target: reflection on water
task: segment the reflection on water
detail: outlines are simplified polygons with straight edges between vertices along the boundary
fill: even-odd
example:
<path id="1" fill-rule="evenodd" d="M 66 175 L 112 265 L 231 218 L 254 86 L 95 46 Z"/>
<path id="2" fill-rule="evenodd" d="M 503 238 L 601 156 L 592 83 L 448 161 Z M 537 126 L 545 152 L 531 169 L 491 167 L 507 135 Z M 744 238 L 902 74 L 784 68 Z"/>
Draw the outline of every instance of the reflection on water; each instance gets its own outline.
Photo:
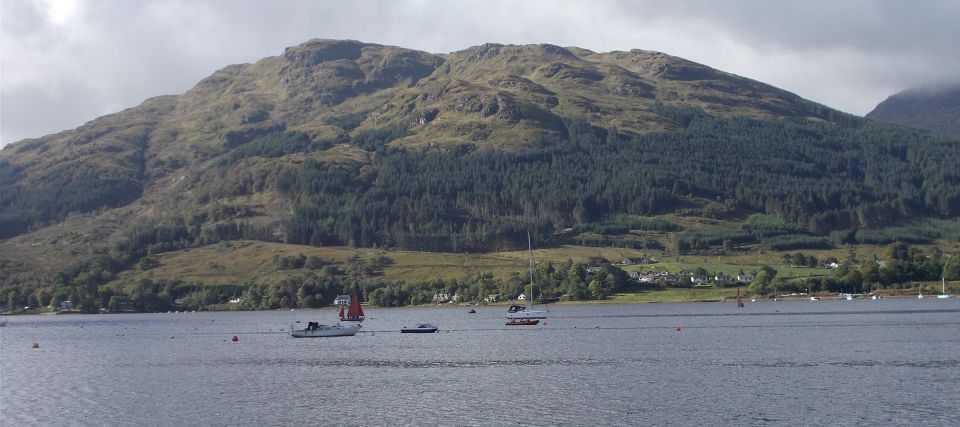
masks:
<path id="1" fill-rule="evenodd" d="M 466 308 L 369 309 L 363 332 L 354 337 L 293 339 L 285 333 L 295 321 L 335 321 L 332 309 L 272 312 L 12 317 L 0 333 L 0 425 L 184 425 L 371 424 L 554 425 L 875 424 L 959 425 L 960 417 L 954 407 L 960 395 L 960 300 L 810 301 L 806 302 L 760 302 L 738 309 L 731 303 L 551 306 L 552 316 L 539 326 L 505 327 L 502 307 L 481 307 L 469 315 Z M 401 326 L 431 322 L 442 328 L 438 334 L 399 334 Z"/>

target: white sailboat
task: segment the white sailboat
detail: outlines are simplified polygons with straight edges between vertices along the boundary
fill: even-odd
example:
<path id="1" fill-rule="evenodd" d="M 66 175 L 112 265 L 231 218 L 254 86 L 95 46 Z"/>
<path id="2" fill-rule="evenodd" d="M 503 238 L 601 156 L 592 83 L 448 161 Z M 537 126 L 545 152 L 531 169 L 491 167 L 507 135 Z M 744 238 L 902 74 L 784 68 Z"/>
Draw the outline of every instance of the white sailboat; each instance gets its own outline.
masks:
<path id="1" fill-rule="evenodd" d="M 529 298 L 531 305 L 530 307 L 519 305 L 512 305 L 508 310 L 505 318 L 512 320 L 535 319 L 546 319 L 549 312 L 548 310 L 536 310 L 534 307 L 535 303 L 534 292 L 533 269 L 532 248 L 531 238 L 528 231 L 528 251 L 530 275 L 530 291 Z"/>
<path id="2" fill-rule="evenodd" d="M 319 322 L 309 322 L 307 327 L 303 329 L 296 329 L 291 325 L 290 335 L 295 338 L 333 337 L 342 336 L 353 336 L 362 329 L 360 323 L 344 325 L 340 324 L 330 325 L 319 324 Z"/>
<path id="3" fill-rule="evenodd" d="M 946 293 L 945 290 L 945 277 L 942 277 L 942 288 L 941 293 L 936 297 L 939 299 L 943 299 L 950 298 L 951 295 Z"/>

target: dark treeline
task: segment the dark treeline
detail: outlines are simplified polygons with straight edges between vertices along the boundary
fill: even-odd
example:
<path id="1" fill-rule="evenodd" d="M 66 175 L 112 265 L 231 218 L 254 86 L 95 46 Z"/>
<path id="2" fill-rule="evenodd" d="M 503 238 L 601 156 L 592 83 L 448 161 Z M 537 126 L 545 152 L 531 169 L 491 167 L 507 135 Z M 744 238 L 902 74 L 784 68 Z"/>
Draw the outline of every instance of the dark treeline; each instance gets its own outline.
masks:
<path id="1" fill-rule="evenodd" d="M 864 121 L 848 127 L 810 122 L 715 118 L 694 114 L 683 131 L 626 138 L 608 138 L 608 132 L 575 120 L 567 123 L 569 138 L 523 153 L 443 151 L 419 152 L 388 150 L 375 157 L 374 173 L 360 172 L 360 166 L 330 166 L 310 161 L 299 171 L 285 173 L 278 178 L 278 190 L 298 205 L 285 227 L 287 242 L 316 245 L 392 246 L 407 250 L 482 251 L 522 246 L 523 240 L 510 238 L 533 226 L 541 236 L 573 225 L 585 230 L 593 224 L 624 215 L 654 215 L 687 207 L 684 201 L 692 197 L 722 201 L 722 205 L 764 212 L 786 224 L 787 231 L 825 236 L 834 230 L 856 230 L 886 226 L 914 217 L 956 217 L 960 212 L 960 143 L 922 132 Z M 819 247 L 824 241 L 796 239 L 777 243 L 779 248 Z M 744 236 L 772 235 L 745 231 Z"/>
<path id="2" fill-rule="evenodd" d="M 793 279 L 778 278 L 774 280 L 776 270 L 770 269 L 773 273 L 766 275 L 765 280 L 758 280 L 751 284 L 750 290 L 756 294 L 767 295 L 795 292 L 869 292 L 883 289 L 892 290 L 915 286 L 913 282 L 934 282 L 942 279 L 949 280 L 960 280 L 960 255 L 946 256 L 937 247 L 927 248 L 913 247 L 903 242 L 897 242 L 887 246 L 881 257 L 861 257 L 851 248 L 845 260 L 826 260 L 838 262 L 840 267 L 836 269 L 832 277 L 817 277 Z M 813 266 L 817 263 L 815 258 L 798 253 L 783 255 L 785 264 Z"/>
<path id="3" fill-rule="evenodd" d="M 141 195 L 142 189 L 138 170 L 133 169 L 127 170 L 118 169 L 106 173 L 80 168 L 71 170 L 63 169 L 52 171 L 43 179 L 25 186 L 20 183 L 22 171 L 18 167 L 0 160 L 0 238 L 15 236 L 43 226 L 63 220 L 70 212 L 89 212 L 105 206 L 114 207 L 123 205 L 132 201 Z"/>
<path id="4" fill-rule="evenodd" d="M 336 295 L 356 292 L 369 303 L 380 306 L 400 306 L 422 304 L 456 302 L 484 303 L 488 301 L 516 300 L 521 293 L 529 297 L 530 283 L 528 274 L 516 273 L 505 279 L 499 279 L 488 273 L 466 279 L 436 280 L 413 283 L 384 280 L 378 270 L 391 262 L 388 256 L 382 254 L 369 261 L 354 257 L 341 267 L 317 257 L 293 256 L 275 256 L 273 261 L 279 269 L 292 270 L 289 278 L 273 283 L 245 283 L 208 285 L 176 279 L 151 280 L 145 278 L 128 285 L 107 284 L 122 267 L 110 256 L 100 256 L 93 260 L 69 266 L 58 272 L 52 284 L 31 289 L 7 285 L 0 288 L 7 307 L 14 311 L 20 306 L 59 308 L 62 302 L 70 300 L 73 309 L 89 313 L 101 311 L 116 312 L 159 312 L 175 310 L 255 310 L 322 307 L 331 305 Z M 535 296 L 560 297 L 570 301 L 602 299 L 629 286 L 626 272 L 606 262 L 595 274 L 586 274 L 585 265 L 568 261 L 563 263 L 538 263 L 534 269 Z M 142 259 L 137 268 L 148 269 L 154 266 L 148 257 Z M 441 301 L 434 299 L 437 294 L 446 294 L 448 298 Z"/>

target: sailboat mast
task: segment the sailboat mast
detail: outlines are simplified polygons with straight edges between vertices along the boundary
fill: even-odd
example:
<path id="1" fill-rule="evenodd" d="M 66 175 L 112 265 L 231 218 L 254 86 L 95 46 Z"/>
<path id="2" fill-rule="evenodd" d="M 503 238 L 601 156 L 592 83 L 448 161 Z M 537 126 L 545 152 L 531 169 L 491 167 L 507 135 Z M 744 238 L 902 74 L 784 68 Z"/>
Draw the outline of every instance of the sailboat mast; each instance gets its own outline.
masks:
<path id="1" fill-rule="evenodd" d="M 531 304 L 534 304 L 533 293 L 533 288 L 534 284 L 533 277 L 533 266 L 532 251 L 532 247 L 531 236 L 528 230 L 528 251 L 529 267 L 530 289 L 530 300 Z"/>

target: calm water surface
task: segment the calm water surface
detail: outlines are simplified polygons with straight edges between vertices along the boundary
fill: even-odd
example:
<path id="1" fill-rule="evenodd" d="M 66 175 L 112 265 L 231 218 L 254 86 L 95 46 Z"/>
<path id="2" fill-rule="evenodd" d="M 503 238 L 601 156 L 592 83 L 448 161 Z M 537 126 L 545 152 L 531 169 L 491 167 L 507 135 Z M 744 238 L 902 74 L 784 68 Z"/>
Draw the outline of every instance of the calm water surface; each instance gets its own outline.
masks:
<path id="1" fill-rule="evenodd" d="M 333 309 L 265 312 L 104 315 L 14 316 L 0 332 L 0 425 L 44 425 L 518 425 L 960 425 L 960 299 L 757 302 L 737 310 L 733 303 L 551 306 L 551 319 L 535 327 L 505 327 L 503 307 L 482 307 L 470 315 L 467 308 L 368 309 L 363 332 L 354 337 L 295 339 L 284 333 L 294 321 L 334 321 Z M 400 327 L 430 321 L 442 328 L 439 334 L 399 334 Z"/>

